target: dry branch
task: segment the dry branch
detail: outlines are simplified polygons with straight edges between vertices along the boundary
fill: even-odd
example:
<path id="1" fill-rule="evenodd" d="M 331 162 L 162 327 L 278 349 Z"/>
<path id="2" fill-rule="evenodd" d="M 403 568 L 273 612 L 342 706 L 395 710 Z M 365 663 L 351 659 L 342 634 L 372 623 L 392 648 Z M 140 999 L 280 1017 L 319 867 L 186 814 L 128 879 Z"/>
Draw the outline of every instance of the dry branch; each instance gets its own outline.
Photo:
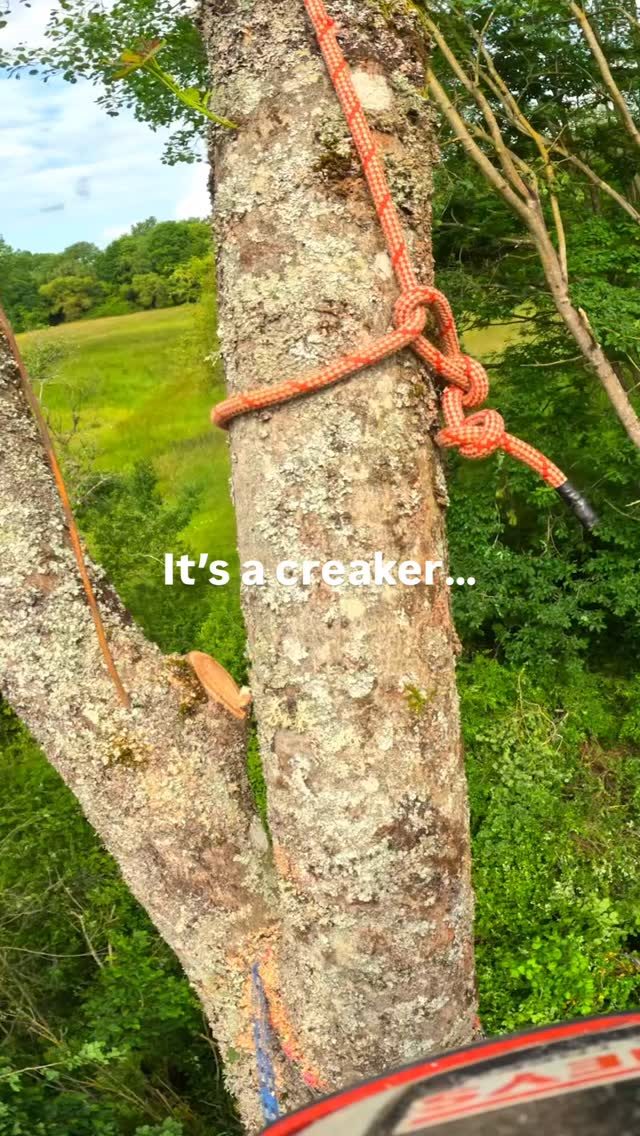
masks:
<path id="1" fill-rule="evenodd" d="M 467 121 L 433 71 L 427 73 L 427 89 L 447 121 L 454 135 L 488 182 L 526 226 L 533 240 L 555 307 L 589 367 L 596 374 L 629 438 L 640 449 L 640 420 L 614 367 L 595 337 L 586 316 L 571 303 L 565 233 L 559 202 L 554 189 L 555 175 L 547 142 L 528 120 L 499 74 L 484 44 L 478 44 L 487 70 L 476 65 L 475 76 L 463 66 L 443 34 L 428 16 L 422 15 L 422 21 L 436 41 L 454 75 L 482 112 L 486 125 L 486 131 Z M 523 170 L 523 159 L 516 160 L 507 145 L 495 115 L 479 85 L 484 80 L 502 104 L 509 121 L 533 140 L 543 163 L 556 239 L 555 245 L 550 233 L 541 198 L 532 188 L 536 176 L 531 168 L 526 182 L 518 175 L 518 182 L 509 173 L 510 169 Z M 523 196 L 519 182 L 528 183 L 528 192 Z M 479 144 L 476 138 L 488 145 L 489 153 Z M 492 150 L 497 161 L 490 156 Z"/>

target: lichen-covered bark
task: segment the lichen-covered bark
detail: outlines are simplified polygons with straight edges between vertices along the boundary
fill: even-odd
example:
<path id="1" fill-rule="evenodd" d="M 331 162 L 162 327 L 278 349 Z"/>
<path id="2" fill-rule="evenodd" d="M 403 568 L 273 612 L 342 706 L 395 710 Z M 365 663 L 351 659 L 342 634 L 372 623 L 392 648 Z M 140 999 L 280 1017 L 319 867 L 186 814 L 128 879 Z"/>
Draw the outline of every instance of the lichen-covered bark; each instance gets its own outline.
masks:
<path id="1" fill-rule="evenodd" d="M 269 795 L 269 814 L 279 892 L 278 990 L 300 1053 L 330 1088 L 427 1051 L 464 1043 L 473 1035 L 474 997 L 468 819 L 454 671 L 456 643 L 443 577 L 437 587 L 283 587 L 272 582 L 245 590 L 244 603 L 252 662 L 252 683 Z M 398 287 L 338 105 L 299 0 L 203 0 L 202 21 L 219 107 L 241 125 L 239 132 L 215 138 L 213 189 L 219 268 L 220 327 L 229 391 L 238 391 L 312 368 L 388 329 Z M 409 352 L 323 393 L 231 424 L 233 479 L 241 558 L 263 560 L 271 578 L 277 561 L 369 558 L 379 549 L 391 559 L 446 560 L 443 478 L 432 440 L 437 405 L 428 376 Z M 332 0 L 329 4 L 386 161 L 395 198 L 404 214 L 419 275 L 431 280 L 430 197 L 434 150 L 431 118 L 420 97 L 422 63 L 409 3 Z"/>
<path id="2" fill-rule="evenodd" d="M 177 956 L 200 996 L 223 1056 L 233 1049 L 236 1062 L 229 1064 L 229 1078 L 249 1127 L 258 1125 L 257 1086 L 250 1040 L 247 974 L 274 919 L 262 857 L 250 837 L 261 829 L 254 817 L 246 778 L 244 725 L 207 700 L 187 662 L 166 658 L 142 636 L 96 568 L 90 568 L 117 663 L 133 705 L 129 711 L 122 708 L 106 672 L 65 529 L 63 514 L 35 424 L 28 411 L 9 343 L 0 333 L 0 691 L 26 724 L 80 802 L 88 818 L 117 861 L 129 885 Z"/>

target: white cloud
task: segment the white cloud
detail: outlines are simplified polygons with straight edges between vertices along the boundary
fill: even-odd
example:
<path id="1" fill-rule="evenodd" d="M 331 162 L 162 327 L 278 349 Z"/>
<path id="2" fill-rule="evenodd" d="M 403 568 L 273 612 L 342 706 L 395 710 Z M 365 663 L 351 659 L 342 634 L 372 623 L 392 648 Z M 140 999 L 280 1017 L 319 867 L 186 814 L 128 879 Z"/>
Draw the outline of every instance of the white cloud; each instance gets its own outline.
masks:
<path id="1" fill-rule="evenodd" d="M 68 208 L 81 207 L 77 199 L 80 179 L 88 179 L 83 183 L 88 201 L 119 197 L 131 199 L 146 177 L 149 162 L 157 161 L 158 141 L 147 127 L 124 116 L 112 120 L 94 104 L 91 91 L 84 85 L 44 88 L 44 93 L 33 83 L 21 83 L 15 94 L 21 96 L 14 110 L 10 105 L 0 129 L 0 146 L 7 159 L 4 169 L 2 196 L 10 195 L 20 212 L 31 213 L 60 202 Z M 4 82 L 5 92 L 11 81 Z"/>
<path id="2" fill-rule="evenodd" d="M 31 147 L 15 138 L 3 137 L 0 133 L 0 159 L 7 161 L 11 159 L 15 159 L 26 158 L 31 152 Z"/>
<path id="3" fill-rule="evenodd" d="M 46 29 L 50 15 L 55 12 L 60 15 L 60 4 L 54 0 L 8 0 L 6 6 L 8 10 L 3 17 L 7 22 L 5 28 L 0 31 L 0 45 L 8 51 L 23 43 L 27 43 L 32 47 L 39 47 L 46 42 Z M 102 0 L 102 7 L 108 10 L 112 8 L 116 0 Z"/>
<path id="4" fill-rule="evenodd" d="M 167 131 L 153 132 L 146 124 L 137 122 L 129 112 L 112 119 L 94 102 L 96 92 L 88 83 L 68 84 L 54 80 L 46 86 L 36 79 L 13 80 L 6 78 L 0 81 L 3 116 L 0 122 L 0 153 L 3 167 L 0 188 L 0 233 L 15 247 L 58 249 L 79 239 L 102 241 L 153 214 L 161 219 L 208 214 L 210 208 L 206 192 L 206 169 L 205 165 L 166 167 L 160 162 Z"/>
<path id="5" fill-rule="evenodd" d="M 45 31 L 50 12 L 56 7 L 50 0 L 32 0 L 28 7 L 20 0 L 9 0 L 8 9 L 8 14 L 4 17 L 7 21 L 7 25 L 0 34 L 0 45 L 8 51 L 23 42 L 28 42 L 31 47 L 39 46 L 45 42 Z"/>
<path id="6" fill-rule="evenodd" d="M 192 174 L 191 183 L 185 194 L 177 203 L 175 213 L 176 219 L 181 220 L 197 217 L 207 218 L 211 211 L 211 202 L 209 194 L 207 181 L 208 177 L 208 167 L 204 164 L 199 164 L 192 167 Z"/>

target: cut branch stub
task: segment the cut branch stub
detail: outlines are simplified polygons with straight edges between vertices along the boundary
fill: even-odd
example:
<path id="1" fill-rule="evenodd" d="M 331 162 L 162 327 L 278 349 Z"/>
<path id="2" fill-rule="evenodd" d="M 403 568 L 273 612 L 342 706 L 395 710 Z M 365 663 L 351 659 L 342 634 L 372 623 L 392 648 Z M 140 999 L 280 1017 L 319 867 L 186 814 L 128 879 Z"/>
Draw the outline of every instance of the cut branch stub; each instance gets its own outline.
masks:
<path id="1" fill-rule="evenodd" d="M 227 709 L 232 715 L 239 719 L 245 719 L 247 715 L 247 710 L 252 701 L 252 697 L 249 691 L 239 687 L 235 681 L 222 665 L 206 653 L 199 651 L 191 651 L 186 657 L 207 695 Z"/>

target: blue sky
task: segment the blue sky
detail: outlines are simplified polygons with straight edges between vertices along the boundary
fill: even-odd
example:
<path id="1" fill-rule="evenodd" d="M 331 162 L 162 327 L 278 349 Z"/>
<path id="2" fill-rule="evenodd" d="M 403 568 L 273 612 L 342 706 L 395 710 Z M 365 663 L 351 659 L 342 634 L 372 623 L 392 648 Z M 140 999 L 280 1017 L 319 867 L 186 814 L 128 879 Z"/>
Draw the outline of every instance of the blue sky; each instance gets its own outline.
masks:
<path id="1" fill-rule="evenodd" d="M 137 122 L 129 112 L 112 119 L 95 104 L 95 89 L 88 83 L 67 84 L 56 80 L 45 85 L 36 78 L 24 77 L 19 80 L 0 78 L 0 233 L 11 246 L 36 251 L 58 251 L 77 240 L 88 240 L 102 246 L 151 214 L 163 220 L 208 215 L 205 165 L 167 167 L 160 161 L 166 135 Z M 23 40 L 33 43 L 39 41 L 54 0 L 33 0 L 30 10 L 15 0 L 6 28 L 0 31 L 0 44 L 8 46 Z"/>

